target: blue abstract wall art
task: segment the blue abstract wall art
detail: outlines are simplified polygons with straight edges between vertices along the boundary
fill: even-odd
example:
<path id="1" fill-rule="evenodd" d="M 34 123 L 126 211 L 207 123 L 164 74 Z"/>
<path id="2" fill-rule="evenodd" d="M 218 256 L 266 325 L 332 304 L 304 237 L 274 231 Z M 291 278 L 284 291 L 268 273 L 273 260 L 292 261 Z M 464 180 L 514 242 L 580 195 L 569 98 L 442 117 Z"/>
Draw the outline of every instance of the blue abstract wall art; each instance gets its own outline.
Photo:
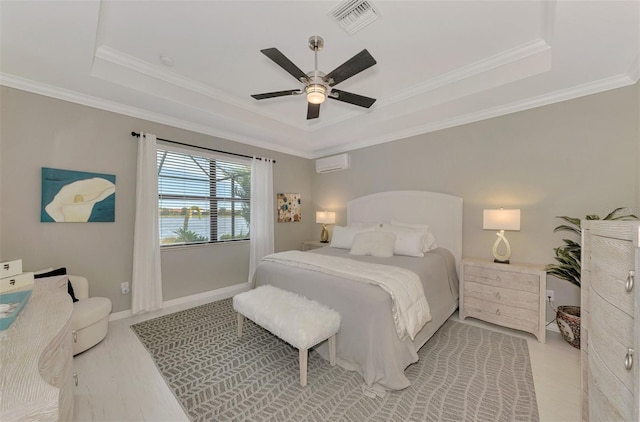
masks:
<path id="1" fill-rule="evenodd" d="M 42 167 L 42 176 L 41 222 L 115 222 L 115 190 L 116 176 L 114 175 L 86 172 L 48 168 Z"/>

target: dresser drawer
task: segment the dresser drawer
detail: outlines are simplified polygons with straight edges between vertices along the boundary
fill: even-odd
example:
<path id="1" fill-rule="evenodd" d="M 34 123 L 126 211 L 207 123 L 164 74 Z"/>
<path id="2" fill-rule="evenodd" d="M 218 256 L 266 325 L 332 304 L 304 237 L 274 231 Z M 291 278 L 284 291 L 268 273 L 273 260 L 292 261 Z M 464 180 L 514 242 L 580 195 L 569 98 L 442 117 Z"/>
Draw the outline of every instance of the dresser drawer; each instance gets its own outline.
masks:
<path id="1" fill-rule="evenodd" d="M 629 275 L 629 270 L 634 270 L 634 248 L 632 242 L 624 240 L 597 236 L 593 236 L 591 240 L 593 249 L 591 253 L 591 285 L 593 290 L 599 294 L 610 303 L 627 313 L 628 315 L 633 316 L 634 300 L 634 291 L 627 292 L 625 288 L 625 284 Z M 626 265 L 622 263 L 630 263 Z"/>
<path id="2" fill-rule="evenodd" d="M 633 371 L 625 369 L 624 362 L 629 347 L 633 348 L 633 319 L 624 312 L 610 304 L 597 294 L 592 294 L 591 299 L 592 309 L 589 330 L 590 336 L 588 348 L 595 350 L 611 373 L 621 381 L 629 390 L 633 390 Z"/>
<path id="3" fill-rule="evenodd" d="M 27 272 L 17 275 L 0 279 L 0 293 L 24 288 L 33 285 L 34 281 L 34 272 Z"/>
<path id="4" fill-rule="evenodd" d="M 538 312 L 539 306 L 539 295 L 535 293 L 520 290 L 510 289 L 468 281 L 464 283 L 464 297 L 469 298 L 471 297 L 501 305 L 506 305 L 528 309 Z"/>
<path id="5" fill-rule="evenodd" d="M 466 315 L 506 327 L 522 330 L 529 332 L 536 333 L 539 328 L 539 314 L 537 310 L 536 311 L 487 301 L 473 297 L 464 297 L 464 310 Z"/>
<path id="6" fill-rule="evenodd" d="M 464 265 L 464 282 L 474 282 L 487 285 L 519 290 L 539 294 L 540 288 L 540 278 L 538 275 L 512 271 L 508 271 L 508 265 L 505 265 L 506 269 L 502 270 L 471 265 Z"/>
<path id="7" fill-rule="evenodd" d="M 632 394 L 608 369 L 596 351 L 591 349 L 588 356 L 589 366 L 589 416 L 591 420 L 598 421 L 632 421 L 633 405 Z"/>

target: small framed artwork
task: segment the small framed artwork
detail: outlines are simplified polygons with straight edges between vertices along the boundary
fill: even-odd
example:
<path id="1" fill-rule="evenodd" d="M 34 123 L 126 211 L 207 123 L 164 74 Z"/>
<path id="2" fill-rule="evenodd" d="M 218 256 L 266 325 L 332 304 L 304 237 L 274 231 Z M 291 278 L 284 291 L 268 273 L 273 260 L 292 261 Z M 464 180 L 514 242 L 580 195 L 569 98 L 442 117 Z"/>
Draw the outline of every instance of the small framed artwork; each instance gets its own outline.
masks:
<path id="1" fill-rule="evenodd" d="M 301 221 L 301 199 L 300 194 L 292 193 L 278 193 L 277 196 L 278 218 L 278 222 L 297 222 Z"/>
<path id="2" fill-rule="evenodd" d="M 41 222 L 115 222 L 115 190 L 116 176 L 114 175 L 86 172 L 48 168 L 42 167 L 42 176 Z"/>

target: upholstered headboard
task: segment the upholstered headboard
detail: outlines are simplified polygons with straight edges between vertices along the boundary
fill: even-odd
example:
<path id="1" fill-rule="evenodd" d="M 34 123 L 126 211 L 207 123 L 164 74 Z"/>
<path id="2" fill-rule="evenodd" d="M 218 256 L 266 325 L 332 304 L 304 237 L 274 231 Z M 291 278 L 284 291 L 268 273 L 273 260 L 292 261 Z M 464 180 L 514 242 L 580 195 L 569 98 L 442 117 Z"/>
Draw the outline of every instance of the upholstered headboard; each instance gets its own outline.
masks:
<path id="1" fill-rule="evenodd" d="M 362 222 L 389 222 L 393 219 L 411 224 L 428 224 L 433 233 L 439 246 L 448 249 L 454 255 L 458 269 L 460 268 L 462 253 L 462 211 L 463 201 L 461 197 L 426 191 L 387 191 L 368 195 L 349 201 L 347 205 L 347 223 Z"/>

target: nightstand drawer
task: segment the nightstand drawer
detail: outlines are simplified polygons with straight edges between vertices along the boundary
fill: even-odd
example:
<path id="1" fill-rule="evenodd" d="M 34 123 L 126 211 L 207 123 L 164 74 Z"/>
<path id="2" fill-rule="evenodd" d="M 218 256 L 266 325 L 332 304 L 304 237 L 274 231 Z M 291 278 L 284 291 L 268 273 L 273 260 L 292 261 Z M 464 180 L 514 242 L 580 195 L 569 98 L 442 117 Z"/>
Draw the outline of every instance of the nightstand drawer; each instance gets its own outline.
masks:
<path id="1" fill-rule="evenodd" d="M 471 265 L 464 265 L 464 272 L 465 282 L 474 282 L 487 285 L 519 290 L 539 294 L 540 290 L 540 278 L 538 275 L 512 271 L 492 268 L 488 268 Z"/>
<path id="2" fill-rule="evenodd" d="M 491 302 L 500 305 L 506 305 L 528 309 L 537 313 L 539 309 L 539 294 L 520 290 L 510 289 L 467 281 L 464 284 L 464 295 L 465 299 L 473 297 L 485 301 Z"/>
<path id="3" fill-rule="evenodd" d="M 490 302 L 473 297 L 465 297 L 464 302 L 464 307 L 466 315 L 506 327 L 522 330 L 529 332 L 536 332 L 539 328 L 539 312 L 528 309 L 520 308 L 512 306 Z"/>

